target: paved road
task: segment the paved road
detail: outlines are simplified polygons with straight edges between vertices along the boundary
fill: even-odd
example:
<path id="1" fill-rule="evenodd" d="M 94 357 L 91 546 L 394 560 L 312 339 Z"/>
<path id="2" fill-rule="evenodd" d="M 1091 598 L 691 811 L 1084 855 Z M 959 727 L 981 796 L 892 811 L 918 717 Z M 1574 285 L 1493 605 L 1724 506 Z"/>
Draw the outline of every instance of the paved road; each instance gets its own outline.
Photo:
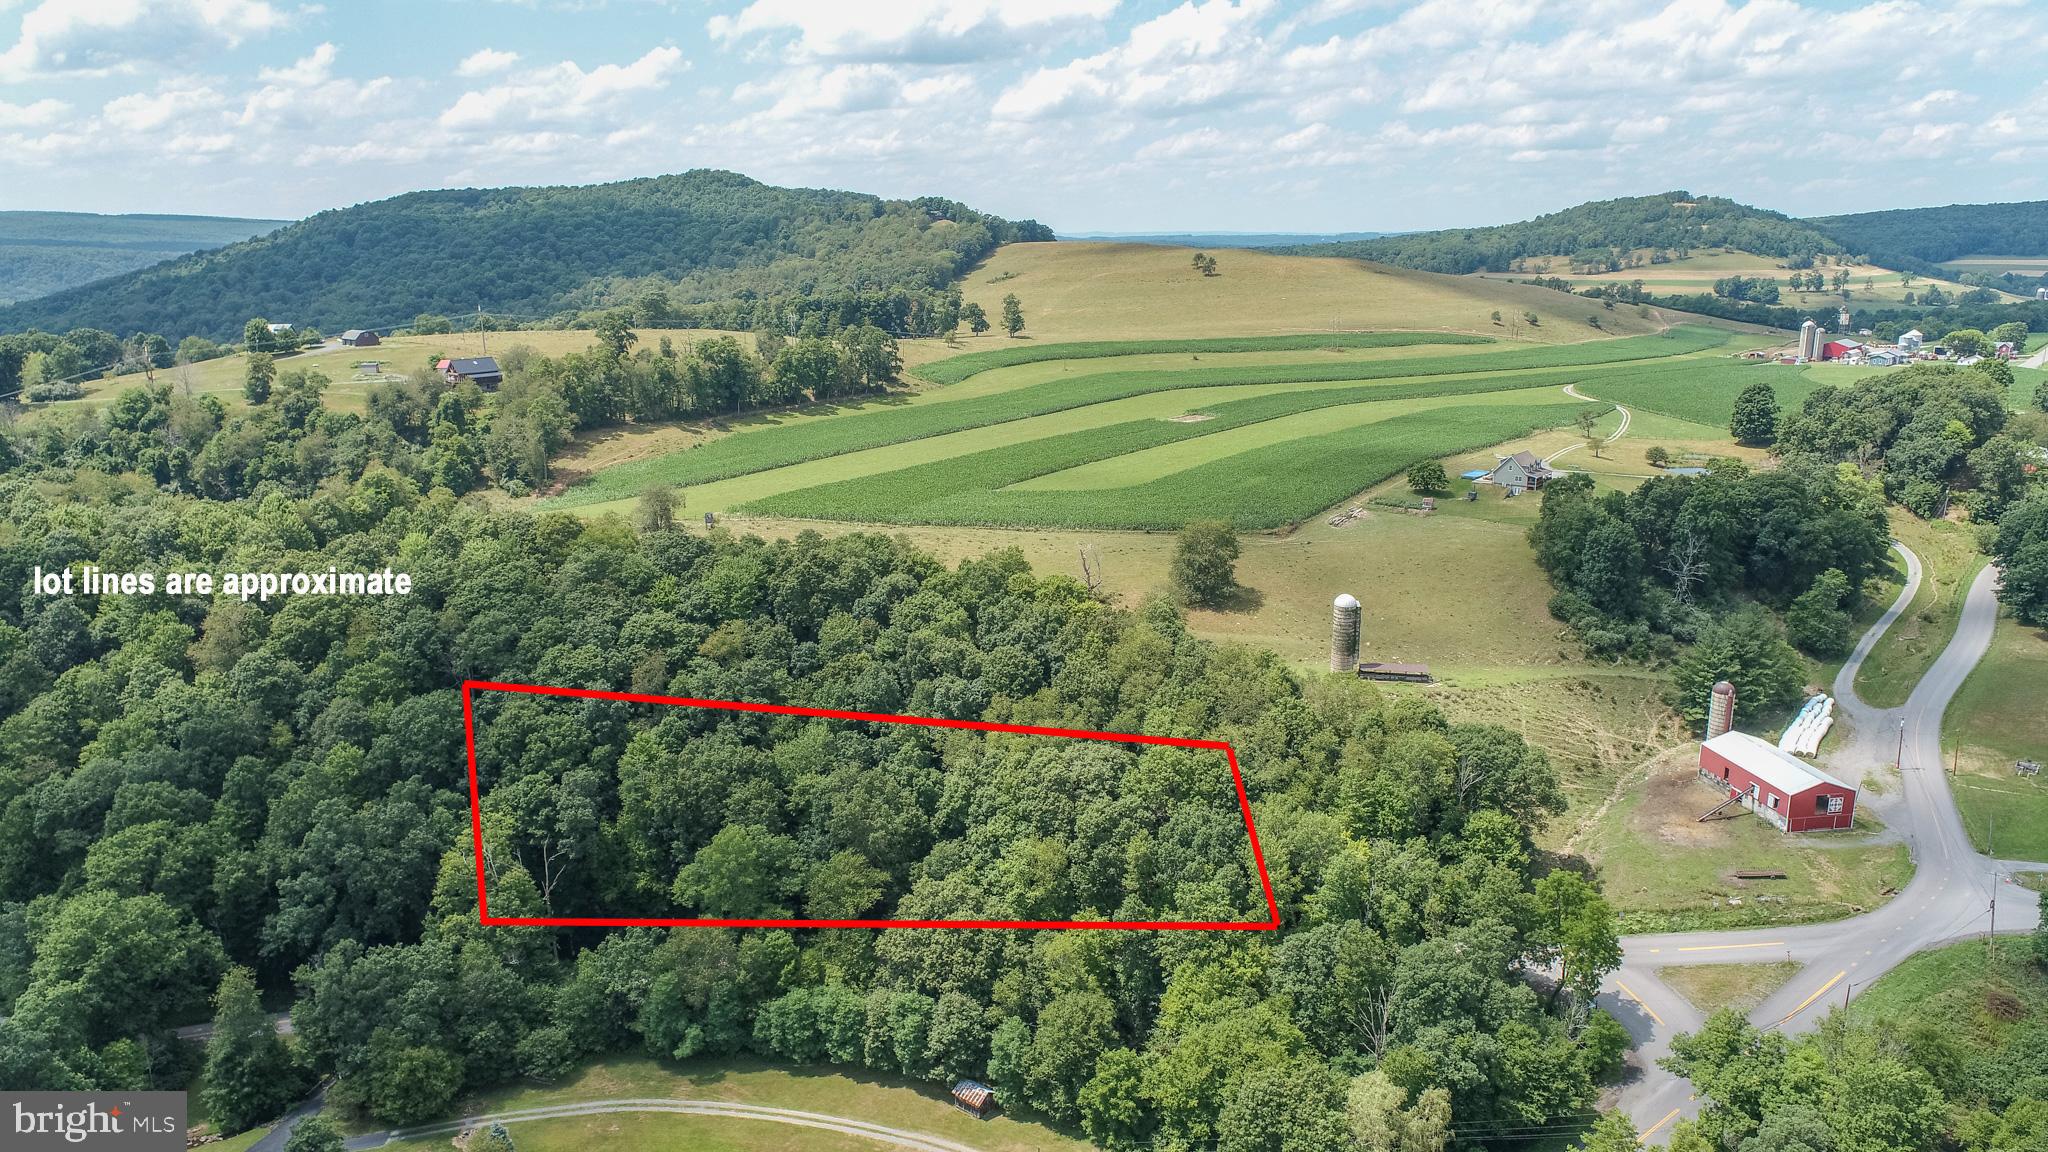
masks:
<path id="1" fill-rule="evenodd" d="M 914 1152 L 977 1152 L 972 1147 L 933 1135 L 878 1125 L 854 1119 L 795 1110 L 712 1100 L 658 1099 L 608 1099 L 464 1117 L 456 1121 L 354 1137 L 345 1142 L 351 1152 L 378 1149 L 396 1140 L 449 1135 L 492 1123 L 512 1124 L 524 1121 L 628 1113 L 664 1113 L 708 1116 L 785 1124 L 857 1136 Z"/>
<path id="2" fill-rule="evenodd" d="M 1994 568 L 1986 567 L 1971 587 L 1954 637 L 1900 709 L 1878 709 L 1862 703 L 1853 692 L 1855 673 L 1879 637 L 1910 603 L 1922 576 L 1919 558 L 1901 546 L 1909 578 L 1898 599 L 1857 646 L 1834 684 L 1838 702 L 1852 729 L 1849 744 L 1831 755 L 1831 766 L 1857 775 L 1901 761 L 1898 793 L 1883 804 L 1887 819 L 1911 847 L 1917 872 L 1904 890 L 1876 911 L 1842 921 L 1788 928 L 1647 935 L 1623 939 L 1623 965 L 1606 983 L 1598 1002 L 1622 1021 L 1637 1044 L 1619 1103 L 1651 1143 L 1665 1139 L 1671 1122 L 1700 1110 L 1688 1082 L 1656 1066 L 1676 1033 L 1700 1028 L 1702 1014 L 1656 976 L 1656 969 L 1677 965 L 1790 960 L 1804 965 L 1793 979 L 1750 1014 L 1752 1023 L 1796 1033 L 1809 1030 L 1866 984 L 1922 949 L 1986 932 L 1995 893 L 1999 933 L 2030 930 L 2040 920 L 2036 895 L 2003 878 L 2001 865 L 1972 850 L 1944 776 L 1939 731 L 1948 703 L 1989 645 L 1997 611 Z"/>

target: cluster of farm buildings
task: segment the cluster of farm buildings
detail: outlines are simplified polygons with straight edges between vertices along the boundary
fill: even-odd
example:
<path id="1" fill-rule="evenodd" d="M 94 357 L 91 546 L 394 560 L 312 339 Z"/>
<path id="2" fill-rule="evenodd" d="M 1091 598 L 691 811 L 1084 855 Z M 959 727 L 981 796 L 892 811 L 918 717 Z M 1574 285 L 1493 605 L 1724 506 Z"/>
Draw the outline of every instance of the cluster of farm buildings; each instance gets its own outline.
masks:
<path id="1" fill-rule="evenodd" d="M 1873 341 L 1868 330 L 1861 331 L 1858 339 L 1843 335 L 1831 337 L 1828 331 L 1809 319 L 1802 324 L 1796 348 L 1775 353 L 1757 352 L 1754 357 L 1774 359 L 1781 364 L 1802 364 L 1816 362 L 1834 362 L 1875 366 L 1891 366 L 1917 361 L 1953 360 L 1964 365 L 1976 363 L 1980 356 L 1956 356 L 1953 350 L 1939 343 L 1929 343 L 1924 333 L 1917 329 L 1907 330 L 1892 342 Z M 1996 342 L 1988 354 L 1998 359 L 2013 359 L 2021 350 L 2011 341 Z"/>

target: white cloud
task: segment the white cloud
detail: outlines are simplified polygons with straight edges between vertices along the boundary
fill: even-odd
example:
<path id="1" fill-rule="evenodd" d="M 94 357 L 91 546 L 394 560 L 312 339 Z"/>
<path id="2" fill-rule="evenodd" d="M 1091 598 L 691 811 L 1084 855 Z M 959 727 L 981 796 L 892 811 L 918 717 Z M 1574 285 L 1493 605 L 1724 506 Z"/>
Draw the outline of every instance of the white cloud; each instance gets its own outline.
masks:
<path id="1" fill-rule="evenodd" d="M 713 38 L 731 44 L 758 34 L 795 32 L 792 52 L 800 58 L 822 60 L 897 60 L 958 61 L 1015 52 L 1019 41 L 1056 33 L 1108 18 L 1117 7 L 1117 0 L 898 0 L 889 3 L 868 5 L 836 0 L 755 0 L 735 16 L 716 15 L 706 25 Z"/>
<path id="2" fill-rule="evenodd" d="M 0 129 L 41 128 L 60 120 L 69 107 L 67 103 L 52 98 L 45 98 L 24 104 L 17 104 L 0 101 Z"/>
<path id="3" fill-rule="evenodd" d="M 687 67 L 680 50 L 670 45 L 652 49 L 628 65 L 605 64 L 587 72 L 570 60 L 490 88 L 467 91 L 439 116 L 439 125 L 449 130 L 466 131 L 529 123 L 574 123 L 616 109 L 622 97 L 661 90 L 675 72 Z"/>
<path id="4" fill-rule="evenodd" d="M 506 70 L 516 63 L 522 56 L 516 52 L 484 48 L 471 54 L 459 63 L 456 71 L 459 76 L 470 78 L 494 74 Z"/>
<path id="5" fill-rule="evenodd" d="M 225 99 L 219 92 L 207 87 L 163 89 L 153 93 L 135 93 L 111 99 L 102 107 L 101 120 L 115 128 L 128 133 L 157 133 L 174 124 L 183 124 L 201 117 L 209 117 L 212 123 L 218 124 L 218 113 L 225 107 Z"/>
<path id="6" fill-rule="evenodd" d="M 1038 69 L 1001 93 L 991 113 L 1001 120 L 1032 120 L 1110 108 L 1167 113 L 1183 112 L 1247 95 L 1274 78 L 1263 64 L 1267 46 L 1256 34 L 1255 24 L 1272 7 L 1271 0 L 1186 0 L 1180 6 L 1133 27 L 1124 45 L 1056 67 Z"/>
<path id="7" fill-rule="evenodd" d="M 16 41 L 0 55 L 0 82 L 19 82 L 56 75 L 102 75 L 131 68 L 139 61 L 179 57 L 199 47 L 235 47 L 247 39 L 273 31 L 285 24 L 286 17 L 266 0 L 44 0 L 22 16 Z"/>

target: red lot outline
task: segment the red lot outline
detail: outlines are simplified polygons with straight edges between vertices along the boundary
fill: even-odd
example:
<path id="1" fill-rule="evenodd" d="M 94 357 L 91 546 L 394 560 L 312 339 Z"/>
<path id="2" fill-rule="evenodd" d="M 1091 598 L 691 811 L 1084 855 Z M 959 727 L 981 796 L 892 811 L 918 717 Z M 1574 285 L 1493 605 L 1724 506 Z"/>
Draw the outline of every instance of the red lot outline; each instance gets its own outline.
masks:
<path id="1" fill-rule="evenodd" d="M 461 685 L 480 923 L 493 926 L 874 928 L 1235 930 L 1276 931 L 1280 924 L 1279 911 L 1262 852 L 1242 776 L 1231 745 L 1223 741 L 958 720 L 513 683 L 466 680 Z M 1227 761 L 1269 914 L 1264 921 L 1087 921 L 883 919 L 550 917 L 495 917 L 488 912 L 472 691 L 497 691 L 533 695 L 685 706 L 728 711 L 808 717 L 1222 751 Z"/>

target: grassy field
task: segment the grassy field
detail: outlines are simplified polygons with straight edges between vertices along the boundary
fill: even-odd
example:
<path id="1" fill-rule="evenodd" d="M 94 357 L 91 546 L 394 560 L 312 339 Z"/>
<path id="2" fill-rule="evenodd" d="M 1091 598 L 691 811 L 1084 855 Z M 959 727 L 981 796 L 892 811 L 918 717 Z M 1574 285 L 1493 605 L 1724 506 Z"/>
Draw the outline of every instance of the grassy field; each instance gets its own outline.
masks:
<path id="1" fill-rule="evenodd" d="M 1062 241 L 1005 245 L 963 279 L 963 295 L 997 320 L 1005 295 L 1017 295 L 1027 319 L 1026 337 L 1039 340 L 1120 340 L 1390 329 L 1435 330 L 1504 336 L 1492 313 L 1513 317 L 1533 310 L 1540 323 L 1518 329 L 1523 340 L 1566 342 L 1646 332 L 1683 317 L 1638 317 L 1630 310 L 1601 311 L 1600 306 L 1544 289 L 1414 271 L 1349 259 L 1285 256 L 1244 249 L 1217 252 L 1220 275 L 1205 278 L 1191 268 L 1192 249 L 1162 246 Z M 1589 327 L 1585 317 L 1598 313 L 1607 333 Z"/>
<path id="2" fill-rule="evenodd" d="M 1846 917 L 1877 906 L 1906 883 L 1913 869 L 1904 844 L 1861 844 L 1877 826 L 1859 811 L 1859 831 L 1788 837 L 1762 819 L 1742 810 L 1702 824 L 1697 818 L 1715 806 L 1720 796 L 1696 779 L 1697 748 L 1688 741 L 1657 759 L 1639 776 L 1624 779 L 1611 808 L 1592 821 L 1577 846 L 1596 866 L 1627 932 L 1715 929 L 1814 922 Z M 1739 880 L 1731 874 L 1738 870 L 1782 870 L 1785 880 Z"/>
<path id="3" fill-rule="evenodd" d="M 1000 1115 L 980 1122 L 953 1108 L 941 1085 L 863 1072 L 769 1064 L 745 1057 L 675 1063 L 625 1056 L 586 1065 L 561 1084 L 545 1087 L 526 1085 L 468 1097 L 458 1103 L 461 1113 L 470 1115 L 610 1098 L 679 1098 L 728 1101 L 836 1115 L 959 1141 L 984 1152 L 1081 1152 L 1090 1147 L 1082 1138 Z M 876 1143 L 770 1123 L 650 1114 L 620 1115 L 524 1123 L 509 1128 L 520 1148 L 564 1149 L 633 1148 L 787 1149 L 792 1152 L 877 1148 Z M 412 1143 L 413 1147 L 447 1146 L 446 1137 Z M 690 1143 L 692 1137 L 729 1143 Z"/>
<path id="4" fill-rule="evenodd" d="M 1778 961 L 1769 963 L 1743 964 L 1677 965 L 1658 969 L 1657 976 L 1706 1015 L 1728 1007 L 1746 1016 L 1797 974 L 1801 967 L 1797 962 Z"/>
<path id="5" fill-rule="evenodd" d="M 2044 707 L 2044 685 L 2048 685 L 2048 630 L 2025 627 L 2005 614 L 1998 621 L 1991 647 L 1952 702 L 1944 722 L 1944 735 L 1956 772 L 1950 781 L 1968 833 L 1977 848 L 2007 859 L 2048 861 L 2048 776 L 2018 777 L 2013 765 L 2021 759 L 2048 764 L 2048 707 Z"/>
<path id="6" fill-rule="evenodd" d="M 1866 703 L 1883 708 L 1901 705 L 1953 635 L 1970 582 L 1985 561 L 1967 527 L 1947 521 L 1924 521 L 1896 506 L 1890 511 L 1894 535 L 1922 559 L 1922 583 L 1913 601 L 1869 653 L 1856 678 L 1856 692 Z"/>
<path id="7" fill-rule="evenodd" d="M 1661 294 L 1687 294 L 1710 292 L 1716 279 L 1737 275 L 1775 281 L 1781 289 L 1781 305 L 1804 308 L 1845 302 L 1851 307 L 1874 302 L 1901 302 L 1907 290 L 1919 294 L 1935 284 L 1948 294 L 1969 290 L 1958 281 L 1915 276 L 1909 286 L 1900 272 L 1874 265 L 1822 266 L 1800 272 L 1819 271 L 1831 280 L 1837 271 L 1848 271 L 1849 300 L 1844 301 L 1839 292 L 1794 292 L 1786 284 L 1793 273 L 1779 259 L 1736 250 L 1707 249 L 1683 259 L 1596 274 L 1572 273 L 1569 257 L 1533 258 L 1524 273 L 1480 273 L 1488 278 L 1515 279 L 1538 275 L 1567 279 L 1578 289 L 1604 283 L 1626 284 L 1640 279 L 1650 291 Z M 1987 270 L 1979 267 L 1956 268 L 1956 273 Z M 2001 299 L 2017 299 L 2001 292 Z"/>

